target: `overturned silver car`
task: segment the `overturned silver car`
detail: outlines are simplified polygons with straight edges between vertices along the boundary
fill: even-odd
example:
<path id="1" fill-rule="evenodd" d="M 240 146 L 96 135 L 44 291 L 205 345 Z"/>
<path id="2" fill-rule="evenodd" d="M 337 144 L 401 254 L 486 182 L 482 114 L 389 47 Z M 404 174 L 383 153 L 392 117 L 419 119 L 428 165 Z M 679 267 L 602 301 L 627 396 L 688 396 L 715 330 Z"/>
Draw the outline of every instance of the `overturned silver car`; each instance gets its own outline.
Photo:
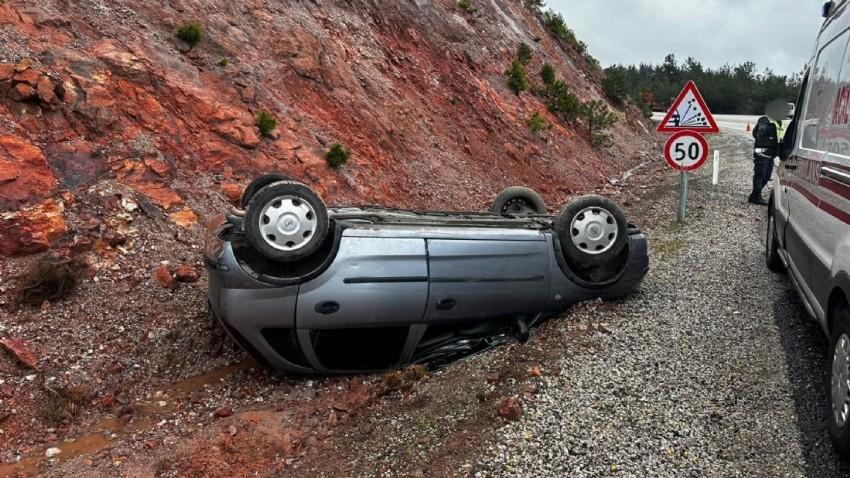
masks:
<path id="1" fill-rule="evenodd" d="M 542 199 L 532 189 L 512 187 L 499 194 L 489 212 L 413 211 L 372 206 L 328 208 L 310 187 L 279 175 L 265 175 L 250 183 L 243 196 L 244 210 L 234 209 L 213 221 L 208 228 L 204 255 L 209 274 L 209 303 L 211 312 L 227 331 L 250 355 L 269 368 L 296 373 L 341 373 L 385 370 L 411 363 L 438 366 L 507 341 L 512 334 L 527 340 L 529 328 L 581 301 L 598 298 L 613 299 L 634 291 L 649 269 L 645 235 L 627 222 L 623 213 L 610 199 L 590 195 L 570 201 L 556 216 L 548 215 Z"/>

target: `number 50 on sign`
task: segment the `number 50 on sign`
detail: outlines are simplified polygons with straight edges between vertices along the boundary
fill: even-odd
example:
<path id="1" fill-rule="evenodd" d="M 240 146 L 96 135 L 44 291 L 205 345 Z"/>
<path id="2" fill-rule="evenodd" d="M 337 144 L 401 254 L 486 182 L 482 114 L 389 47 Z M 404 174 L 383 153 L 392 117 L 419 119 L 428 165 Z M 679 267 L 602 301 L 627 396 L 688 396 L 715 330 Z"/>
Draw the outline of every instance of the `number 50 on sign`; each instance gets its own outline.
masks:
<path id="1" fill-rule="evenodd" d="M 708 157 L 708 145 L 706 141 L 700 134 L 690 131 L 682 131 L 675 134 L 669 138 L 665 145 L 665 158 L 669 166 L 677 171 L 686 172 L 690 172 L 700 168 L 704 164 Z"/>

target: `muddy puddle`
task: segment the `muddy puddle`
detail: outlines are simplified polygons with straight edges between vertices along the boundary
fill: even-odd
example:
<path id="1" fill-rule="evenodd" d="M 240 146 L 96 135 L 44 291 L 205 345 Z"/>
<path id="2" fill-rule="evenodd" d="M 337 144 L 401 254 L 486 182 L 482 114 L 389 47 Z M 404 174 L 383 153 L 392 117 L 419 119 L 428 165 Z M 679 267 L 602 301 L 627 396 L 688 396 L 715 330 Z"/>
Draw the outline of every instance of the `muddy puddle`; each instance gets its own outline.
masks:
<path id="1" fill-rule="evenodd" d="M 125 423 L 116 416 L 108 416 L 86 429 L 84 433 L 55 442 L 46 444 L 36 452 L 26 456 L 17 462 L 0 465 L 0 477 L 15 476 L 34 476 L 38 474 L 38 466 L 45 461 L 52 460 L 60 462 L 83 455 L 93 455 L 105 450 L 138 432 L 150 429 L 164 417 L 176 411 L 180 400 L 208 386 L 215 386 L 224 378 L 237 371 L 260 367 L 255 361 L 249 359 L 213 371 L 206 374 L 192 377 L 158 388 L 169 395 L 169 405 L 163 406 L 146 401 L 139 401 L 132 404 L 135 410 L 132 421 Z M 51 458 L 45 457 L 45 451 L 52 446 L 61 449 L 61 454 Z"/>

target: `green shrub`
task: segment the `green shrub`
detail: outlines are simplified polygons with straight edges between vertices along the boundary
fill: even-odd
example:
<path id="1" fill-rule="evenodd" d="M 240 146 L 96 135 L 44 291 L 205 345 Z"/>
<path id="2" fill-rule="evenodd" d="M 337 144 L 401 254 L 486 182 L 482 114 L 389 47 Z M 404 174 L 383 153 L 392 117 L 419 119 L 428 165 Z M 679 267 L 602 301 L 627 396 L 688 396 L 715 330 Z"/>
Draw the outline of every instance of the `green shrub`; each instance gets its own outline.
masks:
<path id="1" fill-rule="evenodd" d="M 606 96 L 614 103 L 618 105 L 623 104 L 624 100 L 627 96 L 627 86 L 625 77 L 619 69 L 615 68 L 607 68 L 605 71 L 605 75 L 601 82 L 602 89 Z"/>
<path id="2" fill-rule="evenodd" d="M 219 66 L 223 68 L 227 67 L 230 63 L 230 61 L 227 57 L 223 57 L 218 63 L 218 67 Z"/>
<path id="3" fill-rule="evenodd" d="M 649 106 L 645 104 L 641 105 L 641 109 L 643 116 L 648 119 L 653 117 L 653 112 Z"/>
<path id="4" fill-rule="evenodd" d="M 263 136 L 267 136 L 275 129 L 277 125 L 277 121 L 275 117 L 270 113 L 266 111 L 260 111 L 256 116 L 255 120 L 255 124 Z"/>
<path id="5" fill-rule="evenodd" d="M 334 143 L 325 154 L 325 159 L 330 167 L 336 169 L 345 164 L 346 164 L 352 152 L 340 143 Z"/>
<path id="6" fill-rule="evenodd" d="M 549 10 L 543 14 L 544 24 L 547 28 L 556 38 L 564 41 L 579 53 L 585 60 L 590 70 L 600 70 L 600 64 L 596 58 L 589 54 L 587 44 L 577 39 L 573 30 L 567 27 L 562 15 L 551 10 Z"/>
<path id="7" fill-rule="evenodd" d="M 533 57 L 533 52 L 529 45 L 523 42 L 524 43 L 520 43 L 517 49 L 517 59 L 524 65 L 530 63 Z"/>
<path id="8" fill-rule="evenodd" d="M 470 0 L 458 0 L 458 6 L 465 11 L 470 14 L 476 13 L 477 9 L 474 5 L 473 6 Z"/>
<path id="9" fill-rule="evenodd" d="M 543 0 L 525 0 L 525 4 L 533 10 L 539 12 L 545 5 L 545 1 Z"/>
<path id="10" fill-rule="evenodd" d="M 192 48 L 198 45 L 204 38 L 204 33 L 202 27 L 197 21 L 188 21 L 178 28 L 175 34 L 177 37 L 185 42 Z"/>
<path id="11" fill-rule="evenodd" d="M 566 83 L 560 80 L 556 80 L 551 84 L 545 86 L 542 91 L 541 95 L 546 103 L 550 112 L 568 121 L 569 121 L 582 115 L 582 106 L 580 101 L 576 96 L 569 92 L 569 88 Z"/>
<path id="12" fill-rule="evenodd" d="M 544 116 L 536 112 L 527 121 L 528 125 L 533 132 L 538 132 L 552 128 L 551 126 Z"/>
<path id="13" fill-rule="evenodd" d="M 451 96 L 449 100 L 452 105 L 455 106 L 458 104 L 459 104 L 459 98 L 456 96 Z"/>
<path id="14" fill-rule="evenodd" d="M 541 69 L 540 75 L 545 85 L 549 85 L 553 84 L 556 80 L 556 74 L 554 69 L 552 65 L 546 62 Z"/>
<path id="15" fill-rule="evenodd" d="M 617 122 L 617 116 L 609 110 L 604 101 L 600 100 L 592 100 L 585 103 L 582 108 L 583 115 L 591 136 L 592 144 L 596 147 L 606 147 L 612 145 L 612 140 L 610 135 L 605 131 Z"/>
<path id="16" fill-rule="evenodd" d="M 507 79 L 508 87 L 518 95 L 528 88 L 528 84 L 525 70 L 522 64 L 518 59 L 514 59 L 510 67 L 505 72 Z"/>

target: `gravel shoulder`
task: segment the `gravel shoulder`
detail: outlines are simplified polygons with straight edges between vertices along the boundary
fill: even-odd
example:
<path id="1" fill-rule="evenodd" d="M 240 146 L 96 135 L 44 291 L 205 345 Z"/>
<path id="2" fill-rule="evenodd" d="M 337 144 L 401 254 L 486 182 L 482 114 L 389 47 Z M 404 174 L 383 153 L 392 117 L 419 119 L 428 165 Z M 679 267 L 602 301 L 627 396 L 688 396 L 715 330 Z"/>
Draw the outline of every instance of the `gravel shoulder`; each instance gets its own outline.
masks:
<path id="1" fill-rule="evenodd" d="M 825 359 L 827 341 L 817 324 L 807 316 L 786 276 L 771 274 L 763 263 L 764 208 L 745 203 L 751 177 L 750 140 L 744 132 L 729 132 L 711 140 L 722 155 L 721 184 L 712 187 L 710 166 L 692 176 L 687 225 L 675 224 L 677 178 L 673 177 L 655 199 L 638 210 L 652 248 L 652 269 L 637 293 L 603 310 L 583 310 L 567 319 L 580 322 L 585 314 L 603 314 L 614 331 L 594 338 L 594 348 L 559 359 L 560 374 L 544 375 L 541 386 L 544 391 L 528 402 L 525 417 L 498 430 L 498 437 L 475 462 L 476 476 L 848 476 L 848 467 L 837 460 L 828 439 L 825 403 L 826 394 Z"/>

